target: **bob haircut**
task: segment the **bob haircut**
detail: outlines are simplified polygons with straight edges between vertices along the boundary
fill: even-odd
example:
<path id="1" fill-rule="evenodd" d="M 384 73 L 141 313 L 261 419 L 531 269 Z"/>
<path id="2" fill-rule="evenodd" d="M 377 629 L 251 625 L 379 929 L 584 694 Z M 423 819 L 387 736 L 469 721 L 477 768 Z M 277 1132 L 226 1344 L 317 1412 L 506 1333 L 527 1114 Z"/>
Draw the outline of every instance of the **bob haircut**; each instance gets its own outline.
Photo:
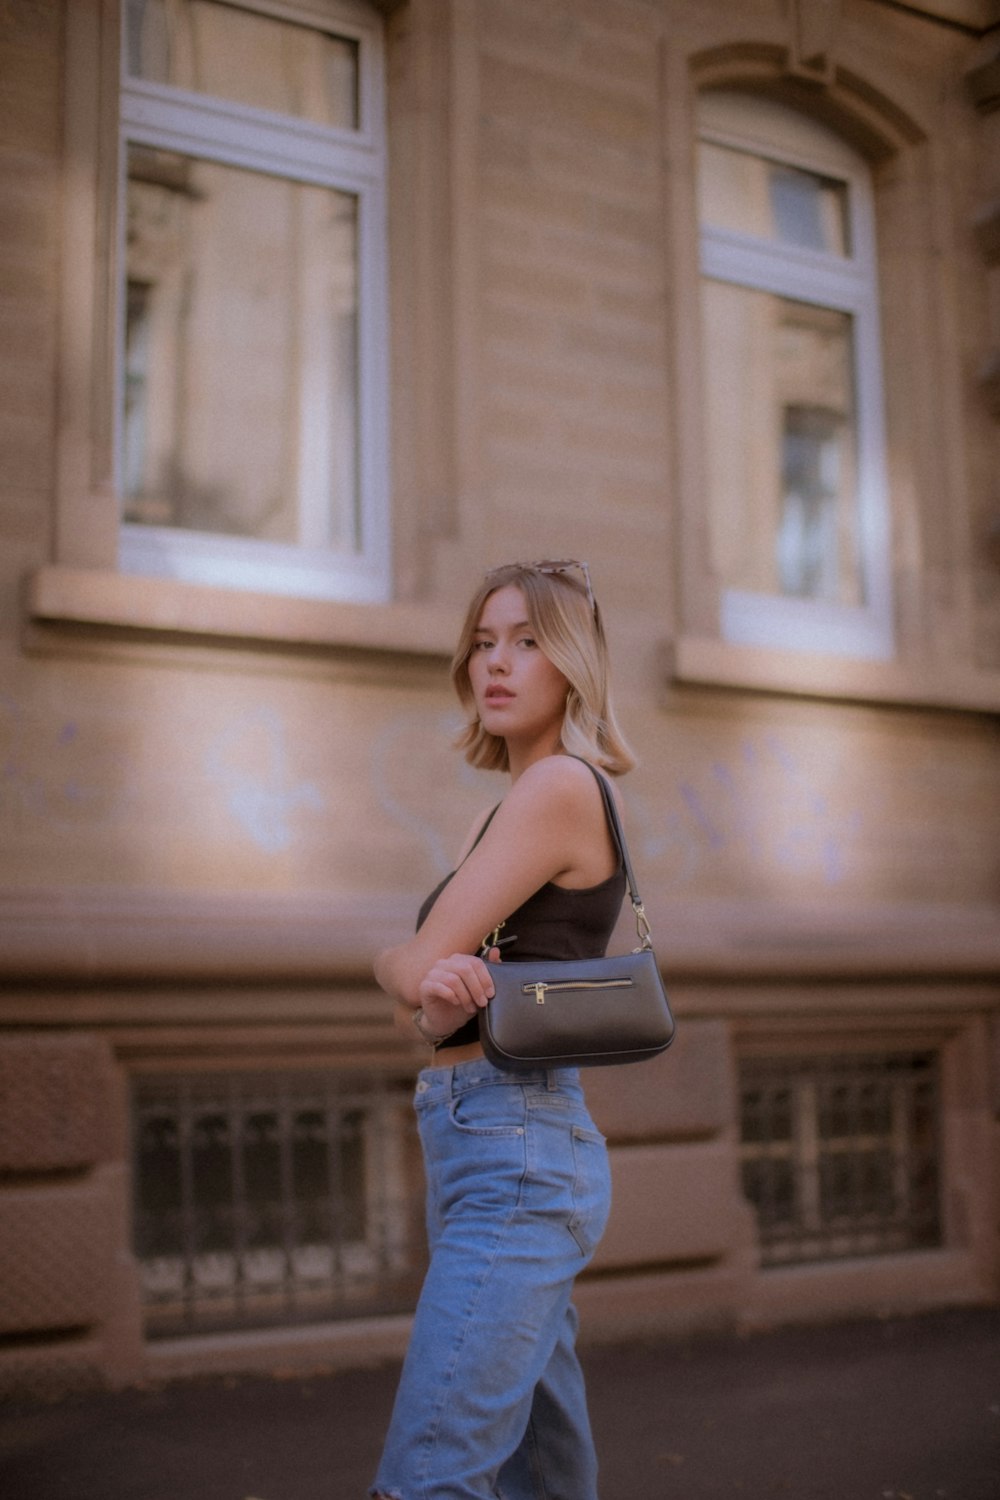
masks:
<path id="1" fill-rule="evenodd" d="M 529 622 L 540 648 L 570 683 L 560 738 L 563 751 L 583 758 L 612 775 L 622 775 L 637 764 L 616 722 L 610 695 L 608 649 L 599 610 L 579 564 L 533 564 L 509 563 L 488 572 L 470 602 L 451 667 L 451 680 L 469 720 L 455 743 L 472 767 L 488 770 L 510 770 L 506 740 L 485 730 L 477 714 L 468 669 L 478 623 L 487 599 L 498 590 L 512 585 L 522 590 Z"/>

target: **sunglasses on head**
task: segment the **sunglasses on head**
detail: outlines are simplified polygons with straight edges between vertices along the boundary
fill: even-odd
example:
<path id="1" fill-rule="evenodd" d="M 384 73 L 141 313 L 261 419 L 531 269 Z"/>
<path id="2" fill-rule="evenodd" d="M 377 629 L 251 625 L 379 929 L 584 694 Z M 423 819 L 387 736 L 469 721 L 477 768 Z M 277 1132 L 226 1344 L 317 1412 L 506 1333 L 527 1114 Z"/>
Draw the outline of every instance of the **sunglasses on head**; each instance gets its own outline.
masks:
<path id="1" fill-rule="evenodd" d="M 589 566 L 586 562 L 570 559 L 564 559 L 505 564 L 488 571 L 485 576 L 489 578 L 510 568 L 516 568 L 548 575 L 557 575 L 569 572 L 574 569 L 579 570 L 585 585 L 587 599 L 592 611 L 596 614 L 596 604 L 590 579 Z"/>

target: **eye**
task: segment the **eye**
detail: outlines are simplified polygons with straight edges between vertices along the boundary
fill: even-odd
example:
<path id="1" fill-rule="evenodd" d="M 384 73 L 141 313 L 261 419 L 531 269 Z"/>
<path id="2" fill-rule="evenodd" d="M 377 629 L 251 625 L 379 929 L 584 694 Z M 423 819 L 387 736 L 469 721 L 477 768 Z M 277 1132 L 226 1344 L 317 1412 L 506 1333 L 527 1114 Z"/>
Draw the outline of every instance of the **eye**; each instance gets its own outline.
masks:
<path id="1" fill-rule="evenodd" d="M 475 641 L 472 647 L 473 652 L 479 651 L 491 647 L 493 643 L 492 639 L 484 637 Z"/>
<path id="2" fill-rule="evenodd" d="M 525 636 L 520 639 L 520 644 L 530 648 L 534 648 L 537 646 L 537 642 L 533 636 Z"/>

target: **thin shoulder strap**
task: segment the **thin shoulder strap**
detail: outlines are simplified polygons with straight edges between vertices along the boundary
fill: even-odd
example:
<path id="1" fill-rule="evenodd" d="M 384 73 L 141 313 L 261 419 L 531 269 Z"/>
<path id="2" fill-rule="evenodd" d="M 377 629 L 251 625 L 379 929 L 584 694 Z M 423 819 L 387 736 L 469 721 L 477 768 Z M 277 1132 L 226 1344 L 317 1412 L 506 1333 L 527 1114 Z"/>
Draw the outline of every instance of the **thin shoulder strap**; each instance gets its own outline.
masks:
<path id="1" fill-rule="evenodd" d="M 590 769 L 599 785 L 608 822 L 615 840 L 625 872 L 630 901 L 634 912 L 641 950 L 652 948 L 651 930 L 638 889 L 615 799 L 606 777 L 591 763 L 580 757 L 572 757 L 578 759 Z"/>
<path id="2" fill-rule="evenodd" d="M 472 844 L 460 862 L 460 867 L 468 858 L 481 840 L 485 834 L 501 804 L 497 803 L 491 810 L 485 819 L 476 836 Z"/>

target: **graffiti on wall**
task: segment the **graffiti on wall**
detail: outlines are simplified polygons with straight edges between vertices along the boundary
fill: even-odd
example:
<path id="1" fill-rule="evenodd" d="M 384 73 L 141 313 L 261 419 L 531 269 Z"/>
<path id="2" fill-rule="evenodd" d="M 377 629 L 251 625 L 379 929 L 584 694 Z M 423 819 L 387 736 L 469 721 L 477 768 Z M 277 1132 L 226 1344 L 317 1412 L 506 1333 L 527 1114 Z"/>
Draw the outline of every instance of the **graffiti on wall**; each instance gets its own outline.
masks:
<path id="1" fill-rule="evenodd" d="M 860 805 L 835 803 L 827 789 L 837 783 L 837 767 L 828 754 L 804 756 L 776 734 L 745 737 L 731 755 L 714 758 L 703 765 L 682 767 L 658 788 L 655 801 L 626 785 L 626 795 L 637 852 L 646 866 L 654 866 L 667 887 L 687 886 L 723 863 L 742 871 L 765 868 L 815 878 L 832 887 L 847 879 L 864 823 Z M 384 814 L 417 841 L 440 874 L 452 868 L 454 854 L 416 789 L 409 798 L 400 789 L 399 758 L 413 755 L 413 745 L 446 745 L 458 726 L 452 718 L 442 715 L 434 722 L 411 715 L 390 724 L 376 740 L 371 764 L 377 801 Z M 493 788 L 462 763 L 455 789 L 477 788 L 486 800 Z"/>
<path id="2" fill-rule="evenodd" d="M 327 802 L 314 782 L 296 779 L 291 769 L 286 728 L 280 715 L 272 709 L 258 706 L 237 717 L 211 741 L 204 755 L 205 774 L 221 791 L 227 811 L 253 843 L 264 853 L 275 854 L 288 850 L 295 838 L 294 814 L 303 809 L 322 812 Z"/>
<path id="3" fill-rule="evenodd" d="M 640 845 L 645 860 L 668 864 L 667 885 L 688 885 L 714 861 L 732 861 L 749 868 L 772 868 L 821 878 L 828 885 L 840 884 L 847 876 L 852 855 L 863 826 L 862 811 L 856 804 L 845 809 L 834 805 L 823 786 L 834 778 L 828 763 L 808 765 L 776 734 L 744 739 L 733 757 L 714 759 L 693 773 L 681 774 L 673 784 L 665 812 L 658 817 L 635 798 L 636 824 L 643 828 Z"/>
<path id="4" fill-rule="evenodd" d="M 393 720 L 375 739 L 370 764 L 376 802 L 385 816 L 415 839 L 437 874 L 443 876 L 453 868 L 455 850 L 451 847 L 443 829 L 427 814 L 426 799 L 406 795 L 399 764 L 412 759 L 414 745 L 425 747 L 446 747 L 455 736 L 460 724 L 453 715 L 439 714 L 429 720 L 427 716 L 407 715 Z M 455 762 L 458 787 L 464 789 L 482 784 L 476 773 L 460 759 Z"/>
<path id="5" fill-rule="evenodd" d="M 726 867 L 729 875 L 768 869 L 837 886 L 849 877 L 865 821 L 856 795 L 846 797 L 832 749 L 793 747 L 778 733 L 746 736 L 730 753 L 693 764 L 691 755 L 651 793 L 626 788 L 637 855 L 667 888 L 689 886 Z M 136 771 L 107 744 L 96 746 L 76 718 L 55 718 L 50 727 L 29 721 L 12 696 L 0 694 L 0 805 L 63 827 L 108 823 L 135 809 L 139 792 Z M 271 857 L 290 850 L 301 832 L 301 813 L 328 813 L 332 799 L 316 783 L 296 773 L 288 726 L 278 710 L 259 704 L 235 716 L 211 738 L 201 754 L 202 773 L 220 798 L 225 814 L 260 853 Z M 425 796 L 427 781 L 458 725 L 452 715 L 416 713 L 394 718 L 373 740 L 369 762 L 374 799 L 384 816 L 417 844 L 434 870 L 444 875 L 453 865 L 456 831 L 440 818 L 440 802 Z M 448 779 L 468 805 L 468 819 L 495 794 L 495 782 L 457 760 L 448 766 Z M 871 808 L 872 788 L 865 780 L 865 799 Z"/>
<path id="6" fill-rule="evenodd" d="M 71 717 L 56 719 L 49 726 L 26 714 L 13 697 L 0 693 L 0 806 L 60 827 L 106 825 L 133 811 L 139 801 L 138 772 L 124 752 L 118 753 L 107 744 L 95 745 L 81 722 Z M 295 777 L 291 768 L 286 729 L 280 715 L 268 707 L 257 707 L 235 718 L 207 744 L 203 760 L 205 776 L 220 791 L 226 812 L 259 850 L 269 855 L 289 849 L 295 837 L 294 816 L 301 809 L 324 811 L 326 802 L 317 785 Z M 142 783 L 148 796 L 149 781 Z"/>

